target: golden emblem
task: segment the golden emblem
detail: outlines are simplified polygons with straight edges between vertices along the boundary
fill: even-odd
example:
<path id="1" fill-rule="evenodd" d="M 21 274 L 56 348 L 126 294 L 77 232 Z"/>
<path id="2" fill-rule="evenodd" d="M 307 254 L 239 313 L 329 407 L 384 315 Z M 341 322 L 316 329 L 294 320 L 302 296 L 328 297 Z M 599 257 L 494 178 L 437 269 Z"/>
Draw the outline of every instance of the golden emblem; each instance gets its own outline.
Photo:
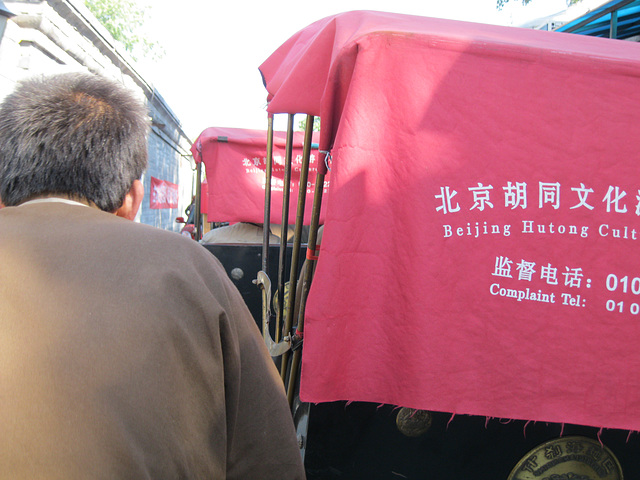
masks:
<path id="1" fill-rule="evenodd" d="M 431 426 L 432 420 L 432 414 L 428 411 L 402 407 L 399 411 L 396 418 L 396 424 L 399 431 L 406 436 L 411 437 L 417 437 L 427 432 Z"/>
<path id="2" fill-rule="evenodd" d="M 523 457 L 510 473 L 508 480 L 623 480 L 623 473 L 618 460 L 612 452 L 598 441 L 586 437 L 576 436 L 569 436 L 556 439 L 542 444 L 532 450 Z"/>

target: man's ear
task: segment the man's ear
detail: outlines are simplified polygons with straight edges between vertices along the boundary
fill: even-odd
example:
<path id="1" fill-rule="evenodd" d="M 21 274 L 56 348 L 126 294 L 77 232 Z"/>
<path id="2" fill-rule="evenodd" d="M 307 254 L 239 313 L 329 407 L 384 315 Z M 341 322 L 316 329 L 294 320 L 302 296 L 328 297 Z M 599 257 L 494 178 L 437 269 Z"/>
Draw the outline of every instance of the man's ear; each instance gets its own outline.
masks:
<path id="1" fill-rule="evenodd" d="M 125 199 L 122 205 L 115 213 L 116 215 L 133 221 L 136 216 L 144 196 L 144 186 L 140 180 L 134 180 L 134 181 L 129 191 L 126 195 Z"/>

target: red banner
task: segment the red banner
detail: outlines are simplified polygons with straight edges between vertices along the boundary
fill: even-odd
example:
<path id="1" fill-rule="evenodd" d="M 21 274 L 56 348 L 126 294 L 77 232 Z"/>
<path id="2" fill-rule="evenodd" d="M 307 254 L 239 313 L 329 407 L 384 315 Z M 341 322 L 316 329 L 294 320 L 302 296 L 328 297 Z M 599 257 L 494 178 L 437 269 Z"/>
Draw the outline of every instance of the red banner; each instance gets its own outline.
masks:
<path id="1" fill-rule="evenodd" d="M 636 159 L 640 150 L 640 58 L 638 44 L 590 37 L 367 12 L 354 12 L 319 21 L 292 38 L 261 66 L 271 98 L 270 112 L 298 110 L 298 99 L 322 118 L 321 148 L 332 147 L 333 166 L 321 253 L 306 312 L 301 397 L 310 402 L 345 400 L 377 402 L 452 413 L 640 430 L 640 385 L 636 372 L 640 357 L 637 340 L 640 334 L 640 184 Z"/>
<path id="2" fill-rule="evenodd" d="M 151 177 L 150 188 L 150 208 L 153 209 L 178 208 L 178 185 L 170 182 Z"/>
<path id="3" fill-rule="evenodd" d="M 191 148 L 197 162 L 202 161 L 206 167 L 206 179 L 208 187 L 208 221 L 263 223 L 264 219 L 265 186 L 267 155 L 267 131 L 212 127 L 203 131 Z M 281 224 L 283 213 L 282 208 L 284 183 L 286 132 L 274 132 L 273 160 L 271 189 L 272 195 L 271 222 Z M 288 223 L 293 224 L 295 220 L 295 211 L 300 185 L 300 172 L 302 161 L 304 133 L 295 131 L 293 139 L 290 203 Z M 320 161 L 316 147 L 311 151 L 309 179 L 304 187 L 307 191 L 305 223 L 309 223 L 315 185 L 315 175 Z"/>

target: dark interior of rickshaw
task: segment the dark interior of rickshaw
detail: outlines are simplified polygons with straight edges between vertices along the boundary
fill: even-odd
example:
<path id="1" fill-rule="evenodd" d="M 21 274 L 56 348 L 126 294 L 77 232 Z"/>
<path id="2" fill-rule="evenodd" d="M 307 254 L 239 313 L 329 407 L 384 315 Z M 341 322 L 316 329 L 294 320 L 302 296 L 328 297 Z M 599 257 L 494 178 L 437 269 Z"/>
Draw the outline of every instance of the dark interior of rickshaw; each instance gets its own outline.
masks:
<path id="1" fill-rule="evenodd" d="M 577 435 L 597 440 L 610 449 L 619 461 L 626 479 L 640 479 L 640 435 L 626 431 L 606 429 L 601 432 L 598 428 L 574 425 L 537 422 L 514 421 L 462 415 L 453 416 L 448 413 L 432 413 L 432 424 L 428 431 L 419 437 L 407 437 L 400 432 L 396 425 L 397 407 L 356 402 L 334 402 L 312 405 L 310 410 L 308 435 L 305 451 L 305 463 L 308 480 L 359 479 L 486 480 L 507 479 L 511 471 L 528 452 L 545 442 L 556 438 Z M 584 477 L 560 477 L 541 475 L 539 478 L 565 480 Z"/>

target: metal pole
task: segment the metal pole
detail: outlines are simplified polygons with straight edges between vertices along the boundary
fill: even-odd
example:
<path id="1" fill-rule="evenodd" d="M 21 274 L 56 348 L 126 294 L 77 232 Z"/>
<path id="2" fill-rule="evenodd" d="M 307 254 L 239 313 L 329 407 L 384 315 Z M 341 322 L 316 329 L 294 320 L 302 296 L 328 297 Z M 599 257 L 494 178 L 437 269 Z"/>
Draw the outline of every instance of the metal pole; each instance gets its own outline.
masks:
<path id="1" fill-rule="evenodd" d="M 265 178 L 265 199 L 264 208 L 263 231 L 262 271 L 264 271 L 267 275 L 269 273 L 268 269 L 269 263 L 268 258 L 269 250 L 270 228 L 271 194 L 272 167 L 273 163 L 273 116 L 270 114 L 268 118 L 267 145 L 267 152 L 266 150 L 267 160 Z"/>
<path id="2" fill-rule="evenodd" d="M 195 209 L 194 220 L 195 240 L 198 241 L 202 239 L 202 233 L 201 204 L 201 199 L 202 161 L 201 157 L 201 161 L 197 163 L 196 197 L 193 207 Z"/>
<path id="3" fill-rule="evenodd" d="M 301 167 L 294 239 L 289 279 L 289 284 L 288 301 L 286 302 L 285 313 L 284 331 L 290 336 L 293 335 L 292 330 L 294 323 L 294 317 L 298 314 L 294 310 L 298 277 L 299 259 L 299 255 L 301 243 L 301 235 L 304 218 L 304 214 L 306 199 L 306 188 L 310 164 L 310 160 L 314 117 L 307 114 L 306 121 L 306 126 L 303 150 L 302 166 Z M 291 367 L 289 375 L 289 381 L 284 383 L 287 385 L 288 392 L 292 390 L 295 383 L 294 373 L 295 362 Z M 287 350 L 282 357 L 282 363 L 283 367 L 281 373 L 283 380 L 285 379 L 284 373 L 289 359 L 289 353 Z M 290 407 L 293 401 L 290 398 Z"/>
<path id="4" fill-rule="evenodd" d="M 280 341 L 281 329 L 283 324 L 285 305 L 285 282 L 286 258 L 288 227 L 292 161 L 293 142 L 294 114 L 288 114 L 285 154 L 284 173 L 284 179 L 282 207 L 282 221 L 279 257 L 277 291 L 278 309 L 276 317 L 276 342 Z M 287 336 L 288 332 L 284 335 Z"/>
<path id="5" fill-rule="evenodd" d="M 609 38 L 616 39 L 617 39 L 618 13 L 617 9 L 611 13 L 610 28 L 610 33 Z"/>
<path id="6" fill-rule="evenodd" d="M 289 279 L 289 296 L 285 311 L 285 318 L 288 320 L 285 323 L 285 331 L 289 332 L 293 324 L 295 315 L 294 308 L 299 268 L 299 261 L 301 242 L 302 229 L 304 221 L 304 217 L 306 200 L 306 192 L 310 163 L 314 116 L 307 115 L 306 120 L 306 125 L 303 149 L 303 154 L 300 171 L 298 199 L 296 214 L 295 228 Z"/>
<path id="7" fill-rule="evenodd" d="M 313 277 L 316 262 L 319 221 L 323 194 L 325 174 L 318 171 L 316 176 L 313 206 L 311 216 L 311 220 L 308 244 L 308 251 L 313 253 L 307 261 L 303 264 L 303 270 L 300 275 L 303 278 L 299 309 L 297 313 L 298 317 L 297 331 L 294 336 L 301 340 L 304 333 L 304 319 L 307 299 Z M 290 406 L 292 406 L 295 392 L 295 387 L 301 355 L 301 347 L 298 347 L 293 353 L 289 376 L 289 381 L 286 385 L 287 391 L 287 396 Z"/>

